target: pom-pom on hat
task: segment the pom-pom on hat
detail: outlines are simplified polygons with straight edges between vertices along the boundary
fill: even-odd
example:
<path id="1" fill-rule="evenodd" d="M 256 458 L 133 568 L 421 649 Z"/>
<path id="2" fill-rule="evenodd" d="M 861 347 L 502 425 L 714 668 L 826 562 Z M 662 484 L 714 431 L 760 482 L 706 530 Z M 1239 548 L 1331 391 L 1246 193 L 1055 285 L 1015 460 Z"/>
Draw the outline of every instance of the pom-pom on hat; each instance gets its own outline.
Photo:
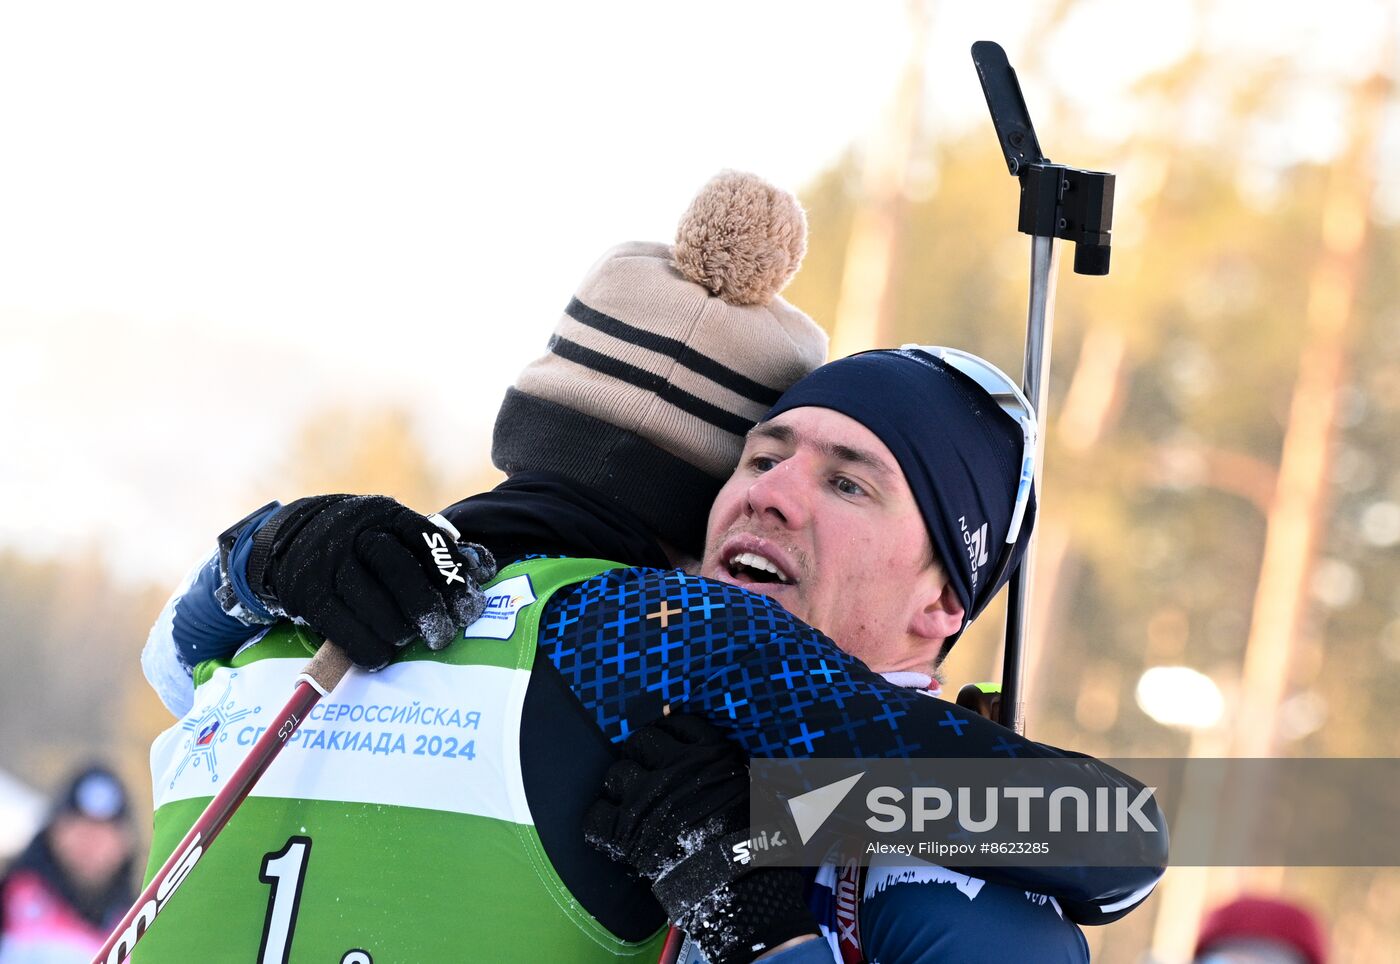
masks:
<path id="1" fill-rule="evenodd" d="M 507 394 L 496 421 L 491 455 L 496 466 L 508 474 L 534 470 L 552 471 L 594 488 L 637 514 L 660 539 L 699 556 L 710 504 L 737 461 L 746 433 L 790 385 L 824 361 L 828 337 L 809 317 L 777 295 L 798 269 L 806 246 L 806 219 L 796 198 L 753 175 L 726 170 L 704 185 L 680 221 L 675 246 L 643 242 L 624 243 L 608 251 L 588 272 L 550 339 L 548 353 L 528 366 Z"/>
<path id="2" fill-rule="evenodd" d="M 673 258 L 675 266 L 688 279 L 706 288 L 711 294 L 733 305 L 765 305 L 793 278 L 805 253 L 807 228 L 805 215 L 795 197 L 749 174 L 725 170 L 709 182 L 692 203 L 679 223 Z"/>

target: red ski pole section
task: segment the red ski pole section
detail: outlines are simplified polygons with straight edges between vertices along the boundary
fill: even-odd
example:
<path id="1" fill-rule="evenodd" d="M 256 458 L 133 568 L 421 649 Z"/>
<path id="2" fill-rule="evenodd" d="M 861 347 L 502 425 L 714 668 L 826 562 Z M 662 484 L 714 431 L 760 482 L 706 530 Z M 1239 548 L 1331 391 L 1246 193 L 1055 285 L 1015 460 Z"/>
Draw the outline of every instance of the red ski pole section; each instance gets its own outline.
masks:
<path id="1" fill-rule="evenodd" d="M 205 852 L 317 702 L 336 686 L 350 666 L 348 659 L 333 643 L 326 640 L 298 677 L 292 697 L 260 738 L 256 741 L 245 759 L 199 817 L 114 930 L 93 960 L 93 964 L 117 964 L 125 960 Z"/>
<path id="2" fill-rule="evenodd" d="M 685 939 L 684 933 L 675 925 L 671 925 L 664 943 L 657 964 L 677 964 Z"/>

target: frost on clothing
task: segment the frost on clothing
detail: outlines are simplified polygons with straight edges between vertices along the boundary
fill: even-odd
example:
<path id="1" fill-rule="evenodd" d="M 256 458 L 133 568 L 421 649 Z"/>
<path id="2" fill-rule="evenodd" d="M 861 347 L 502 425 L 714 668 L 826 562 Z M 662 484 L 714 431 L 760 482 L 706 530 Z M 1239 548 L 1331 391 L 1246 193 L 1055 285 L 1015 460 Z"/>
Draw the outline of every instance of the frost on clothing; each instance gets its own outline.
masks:
<path id="1" fill-rule="evenodd" d="M 618 568 L 554 595 L 541 616 L 538 660 L 547 659 L 599 730 L 614 743 L 660 715 L 665 705 L 703 715 L 729 733 L 751 757 L 958 758 L 1087 758 L 1028 740 L 954 704 L 895 687 L 764 596 L 672 570 Z M 981 868 L 976 872 L 989 880 L 1055 896 L 1073 921 L 1103 923 L 1123 915 L 1148 895 L 1165 867 L 1165 831 L 1134 840 L 1144 866 L 1117 868 Z M 207 607 L 175 599 L 174 644 L 157 646 L 157 654 L 187 651 L 178 638 Z M 1141 790 L 1140 783 L 1100 763 L 1095 776 L 1105 785 Z M 1148 816 L 1157 826 L 1165 826 L 1154 805 Z M 200 594 L 208 582 L 200 579 L 190 593 Z"/>
<path id="2" fill-rule="evenodd" d="M 879 856 L 872 859 L 858 906 L 860 946 L 864 958 L 874 964 L 884 961 L 905 964 L 940 964 L 951 960 L 966 964 L 1002 964 L 1015 947 L 1021 954 L 1034 947 L 1037 964 L 1089 964 L 1088 944 L 1078 926 L 1066 919 L 1055 899 L 1014 888 L 999 886 L 914 859 L 897 863 Z M 838 930 L 843 926 L 833 911 L 837 903 L 837 875 L 834 861 L 820 867 L 809 887 L 809 903 L 822 929 L 821 940 L 792 949 L 792 964 L 841 964 Z M 702 952 L 688 940 L 680 957 L 681 964 L 706 964 Z M 778 954 L 776 962 L 790 959 Z"/>
<path id="3" fill-rule="evenodd" d="M 220 581 L 218 553 L 214 553 L 194 567 L 164 606 L 150 632 L 141 657 L 145 676 L 167 709 L 175 716 L 183 716 L 192 706 L 194 689 L 191 675 L 194 666 L 207 659 L 225 658 L 257 633 L 258 629 L 224 613 L 214 596 Z"/>
<path id="4" fill-rule="evenodd" d="M 959 706 L 892 685 L 764 596 L 676 571 L 621 569 L 605 573 L 553 598 L 541 621 L 540 647 L 603 732 L 615 742 L 660 715 L 663 706 L 704 715 L 731 734 L 751 757 L 956 758 L 1088 758 L 1029 741 Z M 1074 919 L 1099 923 L 1125 912 L 1148 895 L 1165 865 L 1165 833 L 1139 834 L 1133 845 L 1151 866 L 1119 868 L 981 868 L 981 877 L 1058 897 Z M 1142 789 L 1133 779 L 1099 763 L 1095 775 L 1104 785 Z M 1150 819 L 1164 826 L 1155 808 Z"/>

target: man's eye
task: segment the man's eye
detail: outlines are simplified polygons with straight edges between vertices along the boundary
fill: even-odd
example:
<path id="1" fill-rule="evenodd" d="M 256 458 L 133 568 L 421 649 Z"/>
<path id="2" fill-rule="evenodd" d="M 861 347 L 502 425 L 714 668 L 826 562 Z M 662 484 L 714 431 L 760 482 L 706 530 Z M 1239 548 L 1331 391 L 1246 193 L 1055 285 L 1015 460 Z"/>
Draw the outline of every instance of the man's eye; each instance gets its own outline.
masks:
<path id="1" fill-rule="evenodd" d="M 752 470 L 760 473 L 769 471 L 777 465 L 777 460 L 773 458 L 765 456 L 753 456 L 749 461 L 749 465 Z"/>
<path id="2" fill-rule="evenodd" d="M 866 495 L 865 489 L 858 483 L 844 476 L 838 476 L 833 481 L 833 485 L 838 491 L 844 495 L 853 496 L 862 496 Z"/>

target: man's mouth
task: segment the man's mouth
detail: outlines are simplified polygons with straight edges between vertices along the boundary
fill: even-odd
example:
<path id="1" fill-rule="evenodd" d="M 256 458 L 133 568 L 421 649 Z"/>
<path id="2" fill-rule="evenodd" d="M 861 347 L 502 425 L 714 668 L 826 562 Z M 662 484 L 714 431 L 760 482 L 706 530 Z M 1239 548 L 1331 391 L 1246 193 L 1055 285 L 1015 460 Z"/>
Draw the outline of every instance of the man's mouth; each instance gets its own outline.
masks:
<path id="1" fill-rule="evenodd" d="M 742 582 L 755 583 L 774 583 L 786 585 L 792 581 L 779 567 L 775 562 L 758 553 L 747 551 L 733 554 L 726 562 L 726 567 L 731 577 Z"/>

